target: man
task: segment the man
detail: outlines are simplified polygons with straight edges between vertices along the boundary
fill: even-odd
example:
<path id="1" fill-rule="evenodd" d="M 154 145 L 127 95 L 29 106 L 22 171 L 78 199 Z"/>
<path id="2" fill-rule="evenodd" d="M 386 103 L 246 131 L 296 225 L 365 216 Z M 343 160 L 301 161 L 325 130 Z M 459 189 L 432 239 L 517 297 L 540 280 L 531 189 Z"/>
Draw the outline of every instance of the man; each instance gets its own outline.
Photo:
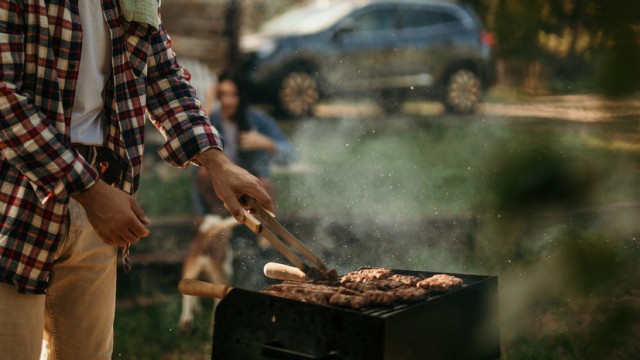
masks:
<path id="1" fill-rule="evenodd" d="M 217 194 L 239 222 L 243 222 L 243 209 L 238 199 L 247 193 L 272 210 L 271 200 L 256 178 L 231 163 L 222 153 L 220 137 L 207 120 L 188 80 L 188 73 L 178 65 L 162 26 L 156 0 L 9 0 L 0 2 L 0 250 L 0 355 L 8 359 L 39 359 L 41 343 L 48 357 L 59 359 L 112 359 L 117 247 L 123 248 L 123 258 L 127 259 L 129 246 L 148 234 L 149 221 L 135 201 L 143 152 L 145 111 L 167 140 L 158 153 L 167 161 L 180 168 L 193 163 L 207 168 Z"/>

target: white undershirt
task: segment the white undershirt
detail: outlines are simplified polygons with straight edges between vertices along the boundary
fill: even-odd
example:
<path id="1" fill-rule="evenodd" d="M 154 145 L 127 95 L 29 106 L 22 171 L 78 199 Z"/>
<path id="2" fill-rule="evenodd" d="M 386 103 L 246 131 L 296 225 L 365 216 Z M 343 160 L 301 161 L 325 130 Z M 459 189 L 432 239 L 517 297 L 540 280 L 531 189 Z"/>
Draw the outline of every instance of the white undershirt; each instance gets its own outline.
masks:
<path id="1" fill-rule="evenodd" d="M 238 163 L 239 157 L 238 141 L 238 137 L 239 129 L 236 123 L 223 118 L 222 117 L 221 122 L 223 130 L 224 140 L 224 152 L 234 163 Z"/>
<path id="2" fill-rule="evenodd" d="M 104 19 L 100 0 L 79 0 L 79 14 L 83 35 L 80 66 L 71 118 L 71 143 L 80 143 L 88 145 L 102 145 L 103 141 L 102 112 L 104 106 L 103 93 L 107 80 L 111 73 L 111 49 L 109 29 Z"/>

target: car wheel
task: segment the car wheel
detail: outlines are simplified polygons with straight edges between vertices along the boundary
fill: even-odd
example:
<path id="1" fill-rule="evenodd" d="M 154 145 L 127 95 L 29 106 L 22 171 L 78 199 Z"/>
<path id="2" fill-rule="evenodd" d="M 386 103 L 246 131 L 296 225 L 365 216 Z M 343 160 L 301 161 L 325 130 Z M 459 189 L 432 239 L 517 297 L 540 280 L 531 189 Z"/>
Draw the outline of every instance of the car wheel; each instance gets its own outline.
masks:
<path id="1" fill-rule="evenodd" d="M 481 82 L 475 73 L 467 69 L 461 69 L 452 73 L 447 82 L 444 103 L 446 110 L 449 112 L 460 114 L 468 114 L 474 112 L 481 98 Z"/>
<path id="2" fill-rule="evenodd" d="M 309 73 L 305 71 L 292 71 L 283 76 L 280 82 L 278 93 L 278 101 L 279 109 L 286 115 L 294 117 L 299 117 L 312 114 L 313 110 L 319 99 L 319 92 L 316 79 Z"/>

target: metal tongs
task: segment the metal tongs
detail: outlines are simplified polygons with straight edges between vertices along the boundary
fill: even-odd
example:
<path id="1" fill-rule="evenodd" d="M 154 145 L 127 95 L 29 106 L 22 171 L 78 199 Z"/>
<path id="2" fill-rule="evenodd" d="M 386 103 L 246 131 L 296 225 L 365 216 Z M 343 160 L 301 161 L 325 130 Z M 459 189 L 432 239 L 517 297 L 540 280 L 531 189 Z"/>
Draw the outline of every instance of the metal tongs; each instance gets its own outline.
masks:
<path id="1" fill-rule="evenodd" d="M 249 211 L 245 212 L 245 219 L 244 224 L 252 230 L 256 234 L 264 236 L 274 247 L 278 251 L 292 263 L 297 268 L 305 274 L 308 279 L 315 280 L 331 280 L 334 276 L 335 270 L 328 270 L 322 260 L 313 252 L 275 220 L 275 215 L 261 206 L 256 200 L 245 195 L 241 200 L 248 208 Z M 313 264 L 309 265 L 288 247 L 285 243 L 286 242 L 301 255 Z"/>

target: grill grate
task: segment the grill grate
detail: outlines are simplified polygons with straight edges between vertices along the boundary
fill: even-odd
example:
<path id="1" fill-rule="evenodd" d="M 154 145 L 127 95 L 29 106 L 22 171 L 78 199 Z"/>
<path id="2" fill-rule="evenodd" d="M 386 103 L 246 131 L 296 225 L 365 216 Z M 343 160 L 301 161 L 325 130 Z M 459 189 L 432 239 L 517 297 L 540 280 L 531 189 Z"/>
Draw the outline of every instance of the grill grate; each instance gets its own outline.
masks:
<path id="1" fill-rule="evenodd" d="M 216 311 L 213 352 L 213 359 L 241 359 L 245 360 L 262 359 L 332 359 L 355 360 L 413 360 L 429 358 L 438 359 L 499 359 L 500 352 L 497 316 L 497 277 L 488 276 L 450 274 L 464 279 L 465 287 L 420 302 L 390 306 L 379 306 L 357 310 L 311 304 L 246 290 L 234 289 L 221 301 Z M 394 270 L 395 273 L 413 275 L 427 278 L 437 273 Z"/>
<path id="2" fill-rule="evenodd" d="M 419 306 L 420 303 L 425 302 L 424 301 L 408 304 L 399 304 L 391 306 L 379 306 L 363 309 L 359 311 L 364 315 L 383 318 L 383 317 L 394 316 L 394 315 L 402 312 L 409 311 L 413 307 Z M 425 301 L 429 301 L 431 299 L 425 300 Z"/>

